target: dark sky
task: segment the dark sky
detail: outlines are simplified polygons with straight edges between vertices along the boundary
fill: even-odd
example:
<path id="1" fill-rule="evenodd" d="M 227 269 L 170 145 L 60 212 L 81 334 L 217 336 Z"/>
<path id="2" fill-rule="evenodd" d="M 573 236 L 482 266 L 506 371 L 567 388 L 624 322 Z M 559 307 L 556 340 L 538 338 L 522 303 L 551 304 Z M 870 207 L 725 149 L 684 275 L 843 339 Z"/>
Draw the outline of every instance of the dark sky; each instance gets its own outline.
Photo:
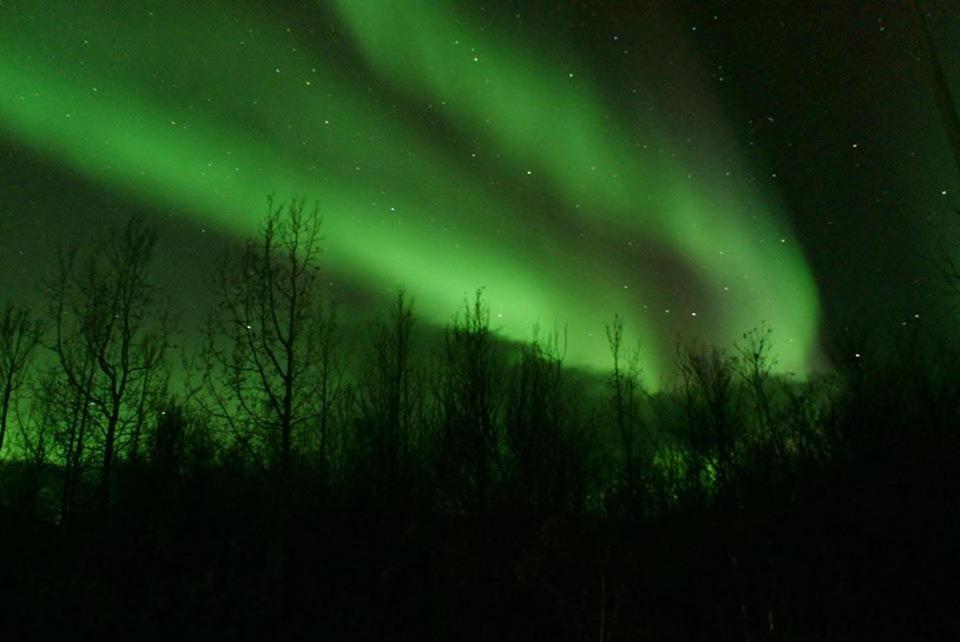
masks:
<path id="1" fill-rule="evenodd" d="M 157 275 L 190 324 L 209 302 L 208 273 L 219 249 L 254 230 L 268 192 L 318 199 L 327 219 L 330 282 L 338 297 L 363 313 L 399 283 L 413 291 L 428 322 L 442 323 L 472 287 L 486 286 L 493 318 L 510 338 L 522 338 L 534 320 L 568 323 L 584 349 L 573 357 L 590 366 L 601 342 L 601 318 L 616 311 L 632 320 L 652 352 L 666 354 L 676 332 L 722 342 L 765 320 L 792 345 L 789 366 L 815 363 L 823 329 L 856 321 L 893 332 L 904 324 L 933 323 L 944 337 L 951 333 L 936 258 L 959 243 L 952 208 L 960 204 L 960 181 L 933 98 L 930 70 L 910 2 L 521 2 L 481 3 L 369 2 L 58 2 L 5 0 L 0 12 L 0 296 L 30 299 L 40 276 L 52 270 L 57 246 L 91 243 L 98 231 L 137 212 L 162 226 Z M 960 95 L 960 4 L 921 1 L 954 95 Z"/>

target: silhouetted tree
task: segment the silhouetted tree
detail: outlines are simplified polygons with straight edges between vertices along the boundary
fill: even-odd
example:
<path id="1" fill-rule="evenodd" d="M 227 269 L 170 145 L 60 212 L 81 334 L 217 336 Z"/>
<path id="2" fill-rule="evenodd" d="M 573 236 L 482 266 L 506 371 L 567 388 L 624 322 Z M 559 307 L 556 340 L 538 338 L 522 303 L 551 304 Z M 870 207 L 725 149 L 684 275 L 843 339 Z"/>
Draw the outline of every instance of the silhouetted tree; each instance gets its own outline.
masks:
<path id="1" fill-rule="evenodd" d="M 21 443 L 25 459 L 36 467 L 43 467 L 47 462 L 48 449 L 56 425 L 63 417 L 63 409 L 57 401 L 59 380 L 55 377 L 41 375 L 32 380 L 27 418 L 18 420 Z"/>
<path id="2" fill-rule="evenodd" d="M 628 352 L 624 344 L 624 326 L 622 317 L 617 314 L 611 324 L 606 325 L 606 333 L 613 366 L 608 383 L 611 397 L 610 402 L 612 407 L 622 462 L 622 480 L 629 485 L 633 482 L 638 471 L 637 448 L 638 433 L 645 431 L 640 406 L 641 400 L 645 393 L 642 383 L 640 365 L 640 353 L 638 347 Z"/>
<path id="3" fill-rule="evenodd" d="M 779 425 L 774 416 L 774 410 L 771 398 L 772 390 L 772 374 L 777 362 L 772 353 L 771 329 L 763 325 L 743 334 L 739 343 L 735 344 L 736 356 L 734 363 L 734 369 L 752 404 L 752 416 L 759 432 L 760 440 L 771 446 L 778 458 L 782 459 L 784 455 L 783 435 L 779 434 Z"/>
<path id="4" fill-rule="evenodd" d="M 42 321 L 35 318 L 26 306 L 16 306 L 8 302 L 0 313 L 0 457 L 2 457 L 11 411 L 24 384 L 29 367 L 36 348 L 39 344 L 44 330 Z"/>
<path id="5" fill-rule="evenodd" d="M 729 490 L 733 475 L 733 471 L 738 413 L 736 392 L 733 383 L 734 373 L 729 355 L 716 348 L 706 348 L 696 345 L 678 347 L 677 366 L 680 376 L 680 393 L 686 421 L 686 429 L 693 457 L 689 463 L 693 482 L 705 485 L 710 490 Z"/>
<path id="6" fill-rule="evenodd" d="M 461 509 L 483 509 L 490 498 L 491 487 L 498 469 L 500 450 L 499 424 L 502 396 L 502 381 L 500 376 L 503 366 L 489 321 L 489 311 L 482 299 L 482 290 L 477 290 L 474 299 L 466 301 L 445 335 L 443 360 L 438 374 L 439 436 L 439 468 L 443 485 Z"/>
<path id="7" fill-rule="evenodd" d="M 389 484 L 396 484 L 401 476 L 409 476 L 418 444 L 420 423 L 423 410 L 423 399 L 421 387 L 413 362 L 412 345 L 415 320 L 411 301 L 401 289 L 396 295 L 385 319 L 376 320 L 371 329 L 372 360 L 361 376 L 359 391 L 359 419 L 364 441 L 363 450 L 373 475 Z"/>
<path id="8" fill-rule="evenodd" d="M 146 401 L 161 388 L 168 332 L 165 318 L 157 308 L 155 289 L 150 279 L 149 266 L 156 243 L 156 231 L 132 217 L 121 230 L 111 235 L 101 246 L 81 257 L 76 250 L 62 256 L 58 276 L 50 288 L 52 322 L 54 329 L 52 348 L 59 365 L 59 373 L 72 397 L 66 441 L 68 468 L 80 463 L 90 426 L 97 428 L 97 439 L 102 449 L 100 460 L 100 495 L 102 505 L 108 503 L 114 465 L 120 448 L 135 448 L 144 420 Z"/>
<path id="9" fill-rule="evenodd" d="M 581 429 L 577 395 L 565 379 L 564 364 L 567 336 L 555 331 L 542 338 L 539 327 L 535 327 L 533 339 L 522 347 L 519 362 L 513 367 L 504 405 L 504 439 L 508 452 L 509 475 L 504 481 L 515 500 L 539 512 L 569 510 L 580 505 L 586 494 L 586 478 L 587 444 Z"/>
<path id="10" fill-rule="evenodd" d="M 168 482 L 181 474 L 184 461 L 185 439 L 187 427 L 187 419 L 186 414 L 182 407 L 174 402 L 169 401 L 164 404 L 158 414 L 152 436 L 150 447 L 149 461 L 154 471 L 163 482 Z"/>
<path id="11" fill-rule="evenodd" d="M 92 420 L 92 402 L 88 400 L 91 395 L 94 361 L 88 358 L 81 365 L 83 369 L 79 380 L 64 385 L 62 372 L 52 368 L 42 376 L 38 388 L 44 399 L 43 413 L 48 419 L 51 429 L 51 437 L 58 450 L 61 467 L 60 514 L 65 520 L 76 502 L 79 484 L 82 480 L 89 431 Z M 78 354 L 74 358 L 78 360 L 82 357 Z"/>
<path id="12" fill-rule="evenodd" d="M 321 222 L 318 205 L 308 210 L 302 200 L 276 206 L 271 199 L 259 236 L 249 240 L 239 254 L 226 254 L 215 280 L 221 301 L 208 326 L 206 347 L 202 354 L 204 391 L 198 398 L 222 420 L 226 421 L 240 441 L 254 447 L 251 437 L 268 447 L 271 463 L 281 471 L 288 471 L 297 441 L 303 442 L 315 430 L 322 457 L 326 457 L 331 417 L 342 365 L 337 342 L 336 318 L 331 304 L 325 301 L 320 282 Z"/>

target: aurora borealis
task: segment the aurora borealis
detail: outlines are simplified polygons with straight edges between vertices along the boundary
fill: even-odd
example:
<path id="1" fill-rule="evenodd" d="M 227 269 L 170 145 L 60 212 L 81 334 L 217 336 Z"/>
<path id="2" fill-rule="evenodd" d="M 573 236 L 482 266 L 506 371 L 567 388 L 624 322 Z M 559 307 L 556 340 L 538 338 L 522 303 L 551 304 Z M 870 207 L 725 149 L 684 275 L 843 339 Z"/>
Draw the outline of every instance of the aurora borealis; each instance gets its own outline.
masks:
<path id="1" fill-rule="evenodd" d="M 267 195 L 316 198 L 325 214 L 327 267 L 352 289 L 376 299 L 401 284 L 413 295 L 426 322 L 442 325 L 477 287 L 484 287 L 493 322 L 509 340 L 527 340 L 535 323 L 568 328 L 570 363 L 602 369 L 608 361 L 603 325 L 618 313 L 644 348 L 644 371 L 653 383 L 664 373 L 677 334 L 726 345 L 760 322 L 775 328 L 780 369 L 804 372 L 816 358 L 821 311 L 820 288 L 774 169 L 758 168 L 720 96 L 701 81 L 701 62 L 679 45 L 671 64 L 678 78 L 640 80 L 627 101 L 610 98 L 619 77 L 598 77 L 596 61 L 531 19 L 509 30 L 472 8 L 423 0 L 320 1 L 285 7 L 261 3 L 4 2 L 0 9 L 0 135 L 98 189 L 238 238 L 255 230 Z M 669 112 L 678 94 L 695 105 L 696 121 Z M 620 31 L 604 35 L 619 50 Z"/>
<path id="2" fill-rule="evenodd" d="M 0 0 L 0 554 L 3 639 L 455 640 L 669 641 L 958 639 L 955 601 L 960 535 L 960 330 L 960 0 Z"/>

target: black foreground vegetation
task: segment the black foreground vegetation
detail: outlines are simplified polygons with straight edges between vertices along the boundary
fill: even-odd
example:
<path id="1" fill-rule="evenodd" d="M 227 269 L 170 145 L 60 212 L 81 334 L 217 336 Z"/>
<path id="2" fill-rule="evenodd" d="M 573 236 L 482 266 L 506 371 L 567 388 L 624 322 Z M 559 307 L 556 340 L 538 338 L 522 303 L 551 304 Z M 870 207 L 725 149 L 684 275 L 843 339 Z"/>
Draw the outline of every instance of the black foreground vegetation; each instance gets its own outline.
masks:
<path id="1" fill-rule="evenodd" d="M 135 219 L 92 252 L 63 252 L 57 273 L 44 284 L 49 309 L 38 312 L 8 302 L 0 313 L 0 629 L 3 639 L 250 640 L 799 640 L 960 639 L 960 619 L 955 600 L 960 559 L 956 458 L 960 450 L 960 370 L 949 356 L 925 357 L 919 336 L 906 332 L 881 359 L 849 337 L 832 341 L 834 373 L 803 382 L 775 376 L 770 330 L 753 330 L 727 352 L 695 346 L 678 347 L 674 385 L 654 395 L 643 384 L 640 359 L 616 318 L 607 326 L 612 370 L 602 380 L 564 366 L 564 333 L 540 331 L 524 346 L 498 340 L 478 291 L 441 335 L 417 325 L 414 305 L 402 292 L 360 339 L 344 332 L 321 286 L 317 213 L 297 202 L 271 209 L 261 234 L 225 260 L 214 281 L 219 303 L 182 369 L 175 342 L 193 331 L 174 325 L 149 280 L 155 233 Z"/>

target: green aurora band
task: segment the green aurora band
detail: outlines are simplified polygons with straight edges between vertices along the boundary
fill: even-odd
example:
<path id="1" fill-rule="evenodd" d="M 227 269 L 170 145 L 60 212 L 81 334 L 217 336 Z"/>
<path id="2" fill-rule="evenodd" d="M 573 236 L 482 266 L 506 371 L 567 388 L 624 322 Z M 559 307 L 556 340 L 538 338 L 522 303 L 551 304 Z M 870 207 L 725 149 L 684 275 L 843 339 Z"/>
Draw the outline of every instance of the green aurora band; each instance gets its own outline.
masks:
<path id="1" fill-rule="evenodd" d="M 263 10 L 241 3 L 228 11 L 200 2 L 161 2 L 150 12 L 143 3 L 81 2 L 9 3 L 0 8 L 0 131 L 99 184 L 157 208 L 169 208 L 240 235 L 256 229 L 265 195 L 303 194 L 318 200 L 324 211 L 329 265 L 377 293 L 402 284 L 415 297 L 420 314 L 430 323 L 444 324 L 474 289 L 483 285 L 494 325 L 510 340 L 527 340 L 535 323 L 568 327 L 570 363 L 601 369 L 609 364 L 603 325 L 618 312 L 633 335 L 644 338 L 644 371 L 651 385 L 661 380 L 669 345 L 680 328 L 724 345 L 763 320 L 777 331 L 779 369 L 805 372 L 814 353 L 819 312 L 814 281 L 774 199 L 733 180 L 691 179 L 679 155 L 643 156 L 610 125 L 598 92 L 562 54 L 499 40 L 439 3 L 416 0 L 342 0 L 335 11 L 350 37 L 350 51 L 317 43 Z M 652 302 L 666 275 L 646 272 L 602 244 L 583 241 L 604 236 L 641 240 L 637 248 L 676 258 L 707 294 L 696 320 L 684 309 L 670 316 Z M 425 122 L 439 121 L 462 144 L 442 144 L 423 131 Z M 666 129 L 653 122 L 643 125 L 643 138 L 671 150 Z M 560 209 L 541 216 L 530 211 L 538 196 Z M 511 181 L 490 181 L 489 164 Z M 397 103 L 416 116 L 398 114 Z"/>

